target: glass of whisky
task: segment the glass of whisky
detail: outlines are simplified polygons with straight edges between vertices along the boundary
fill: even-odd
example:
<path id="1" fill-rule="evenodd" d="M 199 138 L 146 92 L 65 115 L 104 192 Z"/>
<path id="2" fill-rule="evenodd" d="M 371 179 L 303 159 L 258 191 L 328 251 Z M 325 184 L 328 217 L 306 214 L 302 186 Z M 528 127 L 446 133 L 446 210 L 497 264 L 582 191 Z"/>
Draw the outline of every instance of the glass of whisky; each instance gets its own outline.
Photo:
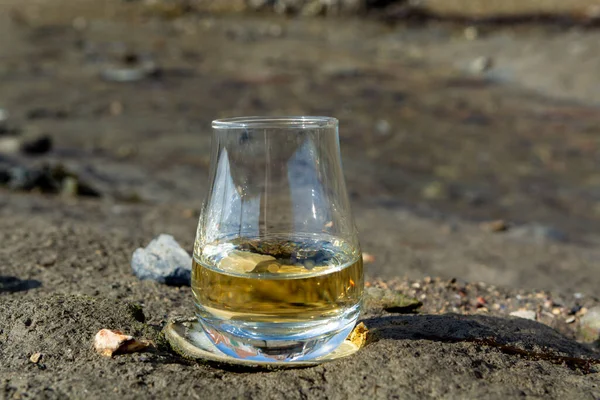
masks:
<path id="1" fill-rule="evenodd" d="M 316 359 L 335 350 L 352 330 L 359 316 L 364 283 L 362 257 L 343 176 L 339 146 L 338 123 L 336 118 L 302 116 L 298 117 L 245 117 L 216 120 L 212 123 L 213 130 L 208 194 L 203 205 L 196 236 L 192 277 L 192 288 L 198 319 L 208 337 L 219 350 L 231 357 L 257 361 L 300 361 Z"/>

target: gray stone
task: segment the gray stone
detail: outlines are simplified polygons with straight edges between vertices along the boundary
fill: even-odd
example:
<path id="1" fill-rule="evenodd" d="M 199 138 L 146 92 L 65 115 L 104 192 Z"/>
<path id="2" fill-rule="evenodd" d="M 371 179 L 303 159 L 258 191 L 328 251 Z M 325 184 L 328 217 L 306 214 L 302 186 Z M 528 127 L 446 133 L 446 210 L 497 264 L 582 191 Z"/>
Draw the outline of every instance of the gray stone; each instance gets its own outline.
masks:
<path id="1" fill-rule="evenodd" d="M 138 248 L 133 254 L 131 262 L 132 270 L 137 277 L 142 280 L 152 280 L 169 285 L 177 286 L 190 285 L 192 259 L 188 253 L 183 249 L 171 235 L 162 234 L 150 242 L 146 248 Z"/>
<path id="2" fill-rule="evenodd" d="M 533 223 L 513 228 L 509 230 L 509 236 L 516 238 L 540 243 L 548 241 L 563 242 L 568 241 L 568 236 L 563 232 L 552 227 L 546 226 L 539 224 Z"/>

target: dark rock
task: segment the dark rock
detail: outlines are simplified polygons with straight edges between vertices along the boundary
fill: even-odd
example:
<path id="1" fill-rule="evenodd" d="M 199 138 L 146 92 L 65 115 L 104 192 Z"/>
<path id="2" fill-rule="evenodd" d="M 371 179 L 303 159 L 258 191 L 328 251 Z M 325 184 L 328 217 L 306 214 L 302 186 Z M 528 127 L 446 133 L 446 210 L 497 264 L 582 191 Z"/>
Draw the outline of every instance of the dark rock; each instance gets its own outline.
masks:
<path id="1" fill-rule="evenodd" d="M 21 150 L 24 154 L 33 155 L 39 155 L 44 154 L 48 152 L 52 149 L 52 138 L 47 135 L 42 136 L 30 141 L 24 142 L 21 146 Z"/>
<path id="2" fill-rule="evenodd" d="M 132 269 L 134 273 L 139 279 L 146 280 L 152 280 L 169 285 L 177 286 L 190 285 L 191 273 L 192 259 L 189 255 L 177 242 L 171 235 L 161 234 L 156 239 L 152 240 L 146 248 L 138 248 L 133 254 L 131 262 Z"/>
<path id="3" fill-rule="evenodd" d="M 29 191 L 34 189 L 38 189 L 45 193 L 57 193 L 60 189 L 60 183 L 56 178 L 48 166 L 43 166 L 39 168 L 28 168 L 24 166 L 17 166 L 9 170 L 10 178 L 8 182 L 8 187 L 14 190 L 20 190 Z"/>
<path id="4" fill-rule="evenodd" d="M 10 189 L 27 191 L 38 190 L 44 193 L 54 194 L 63 193 L 66 183 L 75 181 L 74 190 L 74 194 L 81 196 L 96 197 L 101 197 L 101 193 L 91 185 L 79 179 L 75 173 L 68 171 L 62 164 L 54 165 L 28 166 L 18 163 L 3 162 L 0 158 L 0 184 L 5 185 Z"/>

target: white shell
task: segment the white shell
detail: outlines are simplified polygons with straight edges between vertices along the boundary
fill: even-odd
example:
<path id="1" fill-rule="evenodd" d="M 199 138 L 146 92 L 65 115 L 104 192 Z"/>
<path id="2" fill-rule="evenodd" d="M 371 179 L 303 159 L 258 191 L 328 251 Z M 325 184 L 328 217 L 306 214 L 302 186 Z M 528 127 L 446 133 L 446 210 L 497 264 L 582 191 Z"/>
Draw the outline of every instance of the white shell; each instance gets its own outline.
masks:
<path id="1" fill-rule="evenodd" d="M 122 354 L 140 351 L 150 346 L 150 342 L 143 340 L 136 340 L 133 336 L 127 335 L 120 331 L 106 329 L 102 329 L 95 335 L 94 342 L 95 350 L 100 354 L 107 357 L 111 357 L 115 354 L 118 353 Z"/>

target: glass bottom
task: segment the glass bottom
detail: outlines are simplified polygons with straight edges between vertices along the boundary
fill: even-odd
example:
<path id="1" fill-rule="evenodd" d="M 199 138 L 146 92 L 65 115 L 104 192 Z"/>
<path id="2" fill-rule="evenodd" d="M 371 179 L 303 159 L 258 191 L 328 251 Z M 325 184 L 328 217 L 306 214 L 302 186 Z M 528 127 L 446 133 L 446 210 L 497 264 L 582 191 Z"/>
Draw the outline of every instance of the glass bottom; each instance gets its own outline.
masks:
<path id="1" fill-rule="evenodd" d="M 207 335 L 215 346 L 223 353 L 234 358 L 255 361 L 277 361 L 282 362 L 311 360 L 328 354 L 340 346 L 353 329 L 358 319 L 360 311 L 360 303 L 333 317 L 324 319 L 290 323 L 268 323 L 216 318 L 199 305 L 197 316 L 200 323 Z"/>

